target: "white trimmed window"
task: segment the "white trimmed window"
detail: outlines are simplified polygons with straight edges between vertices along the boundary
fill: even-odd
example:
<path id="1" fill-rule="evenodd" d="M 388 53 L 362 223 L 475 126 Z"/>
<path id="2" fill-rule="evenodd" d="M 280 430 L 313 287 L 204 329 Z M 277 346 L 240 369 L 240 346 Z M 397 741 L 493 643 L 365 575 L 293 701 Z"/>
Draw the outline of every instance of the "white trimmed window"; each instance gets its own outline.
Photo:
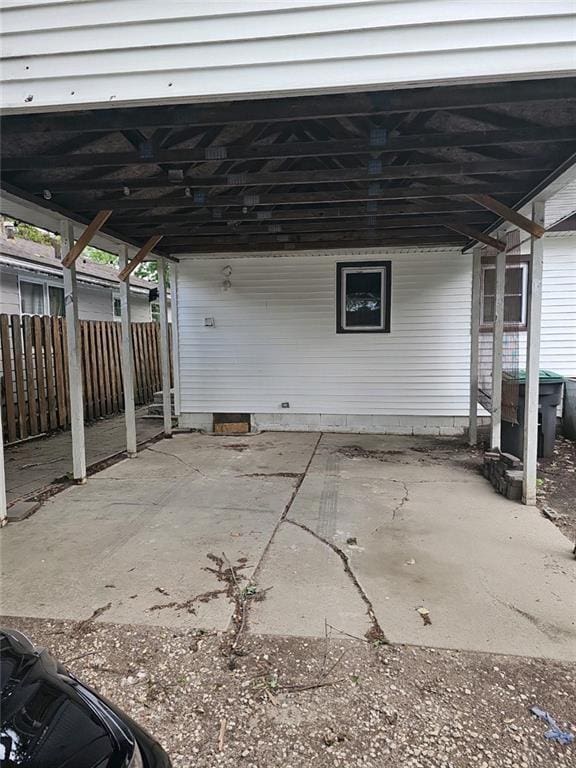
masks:
<path id="1" fill-rule="evenodd" d="M 505 327 L 514 328 L 521 328 L 526 326 L 528 263 L 518 263 L 506 265 L 504 307 L 504 321 Z M 487 264 L 482 266 L 482 299 L 481 318 L 483 327 L 490 329 L 493 325 L 494 319 L 496 284 L 496 270 L 495 265 Z"/>

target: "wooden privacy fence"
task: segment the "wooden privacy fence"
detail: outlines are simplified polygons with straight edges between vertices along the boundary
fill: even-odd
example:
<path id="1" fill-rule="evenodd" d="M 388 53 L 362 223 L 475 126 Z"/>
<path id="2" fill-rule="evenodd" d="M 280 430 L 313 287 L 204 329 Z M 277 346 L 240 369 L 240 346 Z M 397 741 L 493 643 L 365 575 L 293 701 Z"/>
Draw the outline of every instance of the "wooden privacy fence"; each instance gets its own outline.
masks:
<path id="1" fill-rule="evenodd" d="M 10 442 L 68 427 L 70 421 L 66 319 L 58 317 L 6 315 L 0 314 L 0 332 L 4 441 Z M 114 321 L 85 321 L 80 321 L 80 330 L 85 421 L 89 421 L 120 412 L 124 406 L 121 348 L 121 324 Z M 140 405 L 152 402 L 155 392 L 161 389 L 160 331 L 158 322 L 132 323 L 132 333 L 136 404 Z"/>

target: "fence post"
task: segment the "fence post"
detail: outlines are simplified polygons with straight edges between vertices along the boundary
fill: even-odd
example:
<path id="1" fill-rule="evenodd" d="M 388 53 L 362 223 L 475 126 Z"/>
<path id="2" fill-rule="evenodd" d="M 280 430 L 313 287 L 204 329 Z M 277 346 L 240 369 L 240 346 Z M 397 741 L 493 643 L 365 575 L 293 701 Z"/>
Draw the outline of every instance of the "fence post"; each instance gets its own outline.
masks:
<path id="1" fill-rule="evenodd" d="M 130 276 L 120 282 L 121 318 L 122 334 L 122 376 L 124 395 L 124 407 L 126 431 L 126 441 L 128 458 L 136 457 L 137 447 L 135 413 L 134 386 L 134 374 L 130 306 Z M 124 269 L 128 262 L 128 248 L 126 245 L 123 252 L 119 256 L 120 271 Z"/>
<path id="2" fill-rule="evenodd" d="M 159 296 L 161 350 L 162 376 L 163 405 L 164 435 L 168 438 L 172 436 L 172 403 L 170 381 L 169 340 L 167 309 L 166 284 L 166 266 L 165 259 L 161 257 L 157 261 L 158 266 Z"/>
<path id="3" fill-rule="evenodd" d="M 82 380 L 81 354 L 78 312 L 76 270 L 75 264 L 71 263 L 70 267 L 63 268 L 69 374 L 71 428 L 72 436 L 73 468 L 73 476 L 75 481 L 80 484 L 86 482 L 86 466 Z M 72 224 L 64 220 L 61 225 L 62 251 L 68 253 L 74 244 L 74 232 Z"/>

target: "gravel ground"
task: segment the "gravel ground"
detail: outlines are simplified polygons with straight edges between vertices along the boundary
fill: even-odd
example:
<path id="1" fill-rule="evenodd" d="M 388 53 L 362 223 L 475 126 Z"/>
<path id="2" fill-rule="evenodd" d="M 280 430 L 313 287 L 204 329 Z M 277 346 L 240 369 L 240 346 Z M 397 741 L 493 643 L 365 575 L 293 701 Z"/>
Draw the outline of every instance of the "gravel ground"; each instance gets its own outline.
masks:
<path id="1" fill-rule="evenodd" d="M 565 438 L 558 437 L 555 444 L 553 457 L 539 460 L 538 477 L 542 482 L 538 493 L 539 505 L 543 507 L 551 507 L 557 515 L 555 523 L 570 540 L 576 543 L 576 443 Z"/>
<path id="2" fill-rule="evenodd" d="M 576 765 L 576 745 L 560 746 L 543 738 L 546 726 L 527 711 L 535 704 L 549 711 L 563 728 L 576 721 L 576 665 L 541 660 L 419 648 L 383 646 L 333 635 L 325 639 L 245 637 L 234 670 L 229 665 L 229 643 L 226 636 L 148 627 L 17 618 L 6 618 L 2 624 L 23 630 L 37 644 L 46 646 L 78 676 L 111 699 L 151 731 L 171 755 L 175 768 L 229 766 L 252 768 L 299 768 L 305 766 L 352 768 L 436 768 L 568 766 Z"/>

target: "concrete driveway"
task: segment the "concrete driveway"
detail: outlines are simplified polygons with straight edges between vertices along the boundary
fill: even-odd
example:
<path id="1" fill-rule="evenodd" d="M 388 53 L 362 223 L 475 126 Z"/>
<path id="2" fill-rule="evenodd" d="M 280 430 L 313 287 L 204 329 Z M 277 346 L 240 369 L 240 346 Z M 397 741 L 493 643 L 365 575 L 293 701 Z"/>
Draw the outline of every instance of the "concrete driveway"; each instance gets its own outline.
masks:
<path id="1" fill-rule="evenodd" d="M 148 447 L 136 459 L 123 461 L 92 477 L 84 487 L 74 487 L 49 500 L 32 518 L 2 530 L 2 612 L 6 615 L 87 619 L 95 613 L 98 621 L 225 630 L 230 624 L 234 607 L 218 574 L 228 562 L 265 592 L 262 600 L 251 601 L 248 626 L 253 633 L 323 637 L 327 625 L 355 636 L 383 634 L 390 642 L 568 659 L 576 659 L 576 569 L 569 541 L 537 511 L 500 498 L 478 472 L 474 458 L 453 439 L 300 433 L 265 433 L 238 437 L 183 434 Z"/>

